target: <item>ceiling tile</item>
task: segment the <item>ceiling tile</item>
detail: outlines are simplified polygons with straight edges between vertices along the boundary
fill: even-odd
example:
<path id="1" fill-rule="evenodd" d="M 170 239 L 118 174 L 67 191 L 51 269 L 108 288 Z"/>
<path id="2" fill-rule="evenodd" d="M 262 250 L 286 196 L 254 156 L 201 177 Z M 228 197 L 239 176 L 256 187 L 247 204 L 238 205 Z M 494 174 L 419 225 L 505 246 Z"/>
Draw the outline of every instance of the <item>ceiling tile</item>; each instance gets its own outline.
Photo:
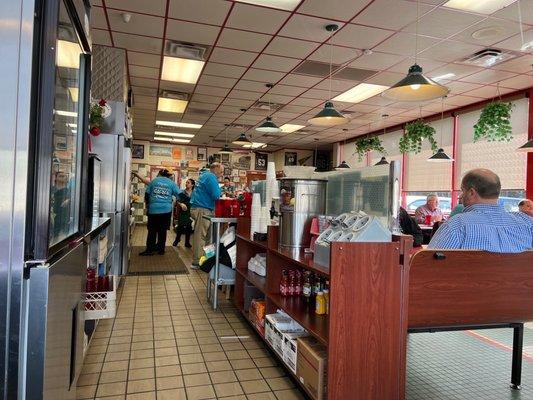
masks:
<path id="1" fill-rule="evenodd" d="M 198 85 L 196 88 L 195 93 L 201 94 L 205 94 L 215 96 L 223 97 L 227 95 L 229 91 L 229 89 L 222 88 L 218 88 L 209 86 Z"/>
<path id="2" fill-rule="evenodd" d="M 199 22 L 221 26 L 223 23 L 231 7 L 231 3 L 223 0 L 170 0 L 169 17 L 184 20 Z"/>
<path id="3" fill-rule="evenodd" d="M 264 83 L 260 82 L 251 81 L 243 80 L 242 79 L 235 85 L 235 89 L 240 90 L 245 90 L 249 91 L 258 92 L 257 96 L 258 98 L 261 93 L 266 93 L 267 89 Z"/>
<path id="4" fill-rule="evenodd" d="M 234 49 L 256 52 L 261 52 L 272 37 L 268 35 L 225 28 L 222 32 L 217 44 L 219 46 Z"/>
<path id="5" fill-rule="evenodd" d="M 298 97 L 291 102 L 291 105 L 301 106 L 312 107 L 317 107 L 323 103 L 324 102 L 318 99 L 306 98 Z"/>
<path id="6" fill-rule="evenodd" d="M 484 47 L 476 45 L 454 41 L 446 40 L 426 50 L 419 53 L 420 57 L 449 62 L 459 61 L 470 56 L 475 53 L 484 49 Z"/>
<path id="7" fill-rule="evenodd" d="M 144 0 L 130 0 L 126 1 L 122 0 L 106 0 L 106 8 L 115 8 L 129 11 L 134 12 L 146 13 L 147 14 L 163 16 L 165 15 L 166 4 L 166 0 L 152 0 L 148 1 Z"/>
<path id="8" fill-rule="evenodd" d="M 234 7 L 228 20 L 226 26 L 239 29 L 248 30 L 254 32 L 272 34 L 276 33 L 288 17 L 289 17 L 290 13 L 283 11 L 239 3 L 235 3 Z M 210 7 L 205 8 L 209 9 Z"/>
<path id="9" fill-rule="evenodd" d="M 438 8 L 420 17 L 418 25 L 418 34 L 423 35 L 441 38 L 447 38 L 472 25 L 484 19 L 484 16 L 442 8 Z M 416 33 L 416 22 L 409 25 L 404 31 L 412 33 Z"/>
<path id="10" fill-rule="evenodd" d="M 240 109 L 241 108 L 248 108 L 255 102 L 252 100 L 245 100 L 229 98 L 227 98 L 221 103 L 227 106 L 235 107 Z"/>
<path id="11" fill-rule="evenodd" d="M 463 78 L 464 81 L 469 82 L 484 84 L 490 84 L 498 82 L 498 81 L 510 78 L 517 74 L 510 72 L 486 69 L 482 71 Z"/>
<path id="12" fill-rule="evenodd" d="M 157 88 L 150 88 L 137 86 L 132 83 L 132 90 L 135 96 L 136 95 L 155 96 L 156 96 L 157 90 Z"/>
<path id="13" fill-rule="evenodd" d="M 129 68 L 128 66 L 130 76 L 140 77 L 145 78 L 159 79 L 159 69 L 157 68 L 153 68 L 133 65 L 129 65 Z"/>
<path id="14" fill-rule="evenodd" d="M 277 82 L 285 76 L 285 73 L 281 72 L 269 71 L 259 69 L 251 68 L 242 76 L 242 79 L 260 82 L 269 83 L 273 83 Z"/>
<path id="15" fill-rule="evenodd" d="M 305 91 L 307 89 L 303 88 L 294 86 L 280 85 L 276 85 L 275 87 L 270 90 L 270 92 L 274 95 L 278 94 L 281 95 L 286 95 L 294 97 L 299 95 Z"/>
<path id="16" fill-rule="evenodd" d="M 453 81 L 455 82 L 450 82 L 446 84 L 446 88 L 447 86 L 450 91 L 450 94 L 455 95 L 464 93 L 469 94 L 466 92 L 480 88 L 482 85 L 475 83 L 470 83 L 462 81 Z"/>
<path id="17" fill-rule="evenodd" d="M 368 4 L 368 0 L 352 0 L 348 2 L 344 0 L 307 0 L 296 10 L 300 13 L 317 16 L 325 18 L 331 18 L 338 21 L 347 21 L 351 19 Z"/>
<path id="18" fill-rule="evenodd" d="M 210 61 L 217 62 L 234 65 L 249 66 L 254 60 L 257 56 L 257 54 L 243 51 L 235 50 L 231 50 L 217 47 L 213 49 L 211 54 Z"/>
<path id="19" fill-rule="evenodd" d="M 157 54 L 161 54 L 162 46 L 163 42 L 162 39 L 150 38 L 140 36 L 136 35 L 119 33 L 113 32 L 113 39 L 116 47 L 120 47 L 125 48 L 129 50 L 138 51 Z"/>
<path id="20" fill-rule="evenodd" d="M 366 80 L 365 82 L 387 86 L 391 86 L 393 85 L 405 77 L 405 72 L 404 74 L 391 72 L 382 72 Z"/>
<path id="21" fill-rule="evenodd" d="M 236 99 L 251 100 L 257 100 L 260 96 L 262 94 L 255 92 L 246 91 L 244 90 L 234 89 L 229 93 L 228 97 Z"/>
<path id="22" fill-rule="evenodd" d="M 106 19 L 104 9 L 100 7 L 93 7 L 91 10 L 90 20 L 90 24 L 91 28 L 96 28 L 103 29 L 107 30 L 108 28 Z"/>
<path id="23" fill-rule="evenodd" d="M 158 86 L 159 81 L 157 79 L 153 79 L 134 77 L 130 77 L 130 81 L 133 86 L 139 86 L 153 88 L 157 88 Z"/>
<path id="24" fill-rule="evenodd" d="M 333 64 L 342 64 L 353 60 L 362 53 L 358 50 L 354 49 L 345 47 L 333 46 L 333 48 L 328 45 L 321 45 L 312 55 L 308 57 L 309 60 L 316 61 L 324 62 L 329 64 L 331 59 L 333 59 Z"/>
<path id="25" fill-rule="evenodd" d="M 347 24 L 332 38 L 331 42 L 334 44 L 358 48 L 359 49 L 370 49 L 393 34 L 394 32 L 386 30 L 375 28 L 352 24 Z"/>
<path id="26" fill-rule="evenodd" d="M 359 14 L 352 22 L 369 26 L 398 30 L 416 20 L 417 16 L 417 6 L 415 2 L 392 0 L 377 0 L 371 3 L 361 14 Z M 431 10 L 432 7 L 420 4 L 420 13 L 421 15 Z"/>
<path id="27" fill-rule="evenodd" d="M 519 73 L 527 73 L 533 71 L 533 55 L 523 55 L 523 56 L 516 58 L 506 62 L 497 64 L 491 68 L 493 69 L 509 71 Z"/>
<path id="28" fill-rule="evenodd" d="M 285 36 L 293 38 L 297 38 L 305 40 L 309 40 L 317 42 L 324 42 L 329 38 L 330 34 L 324 27 L 332 22 L 326 19 L 294 14 L 280 32 L 280 36 Z M 338 23 L 340 29 L 343 25 L 343 23 Z"/>
<path id="29" fill-rule="evenodd" d="M 303 75 L 295 74 L 289 74 L 283 79 L 278 83 L 282 84 L 303 87 L 308 88 L 313 86 L 318 83 L 322 80 L 322 78 Z"/>
<path id="30" fill-rule="evenodd" d="M 163 37 L 164 18 L 152 16 L 148 16 L 143 14 L 136 14 L 132 13 L 130 22 L 125 23 L 122 18 L 123 11 L 107 10 L 110 26 L 112 31 L 116 31 L 146 36 L 159 37 Z"/>
<path id="31" fill-rule="evenodd" d="M 349 64 L 350 67 L 362 68 L 371 69 L 379 69 L 384 70 L 402 61 L 406 57 L 404 56 L 374 52 L 373 53 L 360 55 L 358 58 Z"/>
<path id="32" fill-rule="evenodd" d="M 233 66 L 222 64 L 215 63 L 210 60 L 207 64 L 204 69 L 203 74 L 233 78 L 240 78 L 245 71 L 246 71 L 246 67 L 237 66 Z"/>
<path id="33" fill-rule="evenodd" d="M 432 71 L 446 64 L 447 63 L 432 60 L 428 59 L 423 59 L 419 58 L 416 63 L 422 67 L 425 75 Z M 395 65 L 388 69 L 388 70 L 392 72 L 407 73 L 409 68 L 415 63 L 414 58 L 410 57 Z M 430 74 L 433 76 L 437 76 L 439 75 Z"/>
<path id="34" fill-rule="evenodd" d="M 93 44 L 97 44 L 102 45 L 111 46 L 111 41 L 109 33 L 107 30 L 91 29 L 91 35 Z"/>
<path id="35" fill-rule="evenodd" d="M 193 96 L 192 95 L 191 101 L 205 102 L 206 103 L 219 104 L 224 98 L 225 97 L 206 95 L 208 94 L 204 94 L 198 93 L 197 90 Z"/>
<path id="36" fill-rule="evenodd" d="M 522 44 L 528 42 L 533 41 L 533 28 L 523 32 L 524 36 L 524 40 L 522 43 L 521 35 L 519 34 L 511 37 L 496 44 L 496 47 L 504 49 L 516 51 L 520 51 Z"/>
<path id="37" fill-rule="evenodd" d="M 503 87 L 499 87 L 499 89 L 495 86 L 483 86 L 479 88 L 474 90 L 472 90 L 467 92 L 466 95 L 476 97 L 487 99 L 493 98 L 499 95 L 505 94 L 516 89 L 510 89 Z"/>
<path id="38" fill-rule="evenodd" d="M 236 84 L 237 80 L 238 79 L 230 78 L 217 77 L 203 74 L 199 80 L 198 84 L 210 86 L 220 87 L 227 88 L 231 88 Z"/>
<path id="39" fill-rule="evenodd" d="M 509 19 L 515 21 L 519 21 L 518 2 L 514 2 L 514 3 L 500 10 L 493 14 L 494 17 Z M 533 26 L 533 1 L 526 1 L 522 0 L 520 3 L 521 14 L 522 18 L 522 22 Z"/>
<path id="40" fill-rule="evenodd" d="M 519 23 L 493 18 L 488 18 L 451 37 L 451 39 L 487 46 L 490 46 L 519 33 Z M 482 34 L 484 30 L 488 32 L 485 38 L 475 39 L 472 35 L 477 33 Z"/>
<path id="41" fill-rule="evenodd" d="M 335 79 L 330 80 L 326 79 L 314 87 L 315 89 L 329 90 L 331 84 L 332 91 L 337 92 L 343 92 L 348 90 L 352 88 L 358 84 L 358 82 L 354 81 L 341 80 Z"/>
<path id="42" fill-rule="evenodd" d="M 455 76 L 450 79 L 456 80 L 461 79 L 464 77 L 483 70 L 483 68 L 470 65 L 461 64 L 457 63 L 449 63 L 430 72 L 429 77 L 436 77 L 444 75 L 452 72 Z"/>
<path id="43" fill-rule="evenodd" d="M 268 98 L 274 103 L 281 104 L 287 104 L 294 99 L 294 96 L 279 95 L 279 94 L 276 95 L 272 94 L 267 98 L 263 98 L 262 100 L 268 100 Z"/>
<path id="44" fill-rule="evenodd" d="M 173 20 L 169 19 L 167 25 L 166 38 L 184 42 L 194 43 L 206 45 L 213 45 L 219 33 L 220 28 L 216 26 L 212 26 L 195 23 Z"/>
<path id="45" fill-rule="evenodd" d="M 399 32 L 376 47 L 375 46 L 374 50 L 387 53 L 396 54 L 402 56 L 412 56 L 415 52 L 415 35 Z M 425 49 L 438 43 L 439 40 L 426 37 L 418 37 L 418 51 L 419 53 Z"/>
<path id="46" fill-rule="evenodd" d="M 155 68 L 160 68 L 161 57 L 160 55 L 141 53 L 136 52 L 128 50 L 127 54 L 128 62 L 132 65 L 136 65 Z"/>
<path id="47" fill-rule="evenodd" d="M 285 72 L 289 72 L 299 64 L 301 60 L 268 55 L 262 54 L 264 55 L 260 55 L 253 65 L 256 68 Z"/>
<path id="48" fill-rule="evenodd" d="M 160 89 L 162 89 L 181 92 L 187 93 L 191 93 L 194 89 L 195 84 L 182 83 L 178 82 L 164 81 L 162 80 L 160 84 Z"/>
<path id="49" fill-rule="evenodd" d="M 319 46 L 319 44 L 314 42 L 310 42 L 302 40 L 280 37 L 275 37 L 265 50 L 264 53 L 283 56 L 288 56 L 303 59 L 305 58 Z"/>

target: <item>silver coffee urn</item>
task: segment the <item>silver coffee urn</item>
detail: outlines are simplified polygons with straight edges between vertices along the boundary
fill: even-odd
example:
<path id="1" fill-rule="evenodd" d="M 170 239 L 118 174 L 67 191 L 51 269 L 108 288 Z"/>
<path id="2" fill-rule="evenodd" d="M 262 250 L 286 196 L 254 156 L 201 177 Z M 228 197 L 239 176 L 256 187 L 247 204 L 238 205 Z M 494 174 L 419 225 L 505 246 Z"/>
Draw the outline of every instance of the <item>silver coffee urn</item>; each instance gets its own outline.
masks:
<path id="1" fill-rule="evenodd" d="M 290 248 L 304 248 L 309 247 L 311 237 L 310 230 L 313 217 L 320 215 L 325 213 L 326 203 L 326 191 L 327 181 L 318 179 L 281 178 L 280 181 L 280 239 L 279 243 L 281 247 Z"/>

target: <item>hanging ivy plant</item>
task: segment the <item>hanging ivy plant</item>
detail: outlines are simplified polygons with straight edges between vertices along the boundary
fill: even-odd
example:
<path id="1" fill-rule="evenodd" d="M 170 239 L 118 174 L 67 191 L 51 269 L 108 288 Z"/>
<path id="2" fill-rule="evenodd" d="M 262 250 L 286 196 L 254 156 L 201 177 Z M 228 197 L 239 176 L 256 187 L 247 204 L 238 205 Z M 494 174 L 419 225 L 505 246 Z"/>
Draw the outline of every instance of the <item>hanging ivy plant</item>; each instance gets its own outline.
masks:
<path id="1" fill-rule="evenodd" d="M 496 101 L 485 106 L 482 111 L 479 120 L 474 126 L 474 142 L 483 139 L 485 139 L 490 142 L 495 141 L 509 141 L 513 138 L 512 133 L 512 128 L 510 120 L 513 104 Z"/>
<path id="2" fill-rule="evenodd" d="M 401 138 L 399 142 L 399 146 L 401 153 L 419 153 L 422 149 L 422 143 L 424 139 L 428 140 L 431 146 L 432 151 L 436 152 L 438 148 L 437 142 L 434 137 L 435 133 L 435 129 L 430 125 L 422 120 L 417 120 L 417 121 L 406 124 L 405 129 L 405 133 Z"/>
<path id="3" fill-rule="evenodd" d="M 365 154 L 370 151 L 377 151 L 386 156 L 386 152 L 383 147 L 382 142 L 380 138 L 376 136 L 373 137 L 368 137 L 362 138 L 357 140 L 355 144 L 356 151 L 358 155 L 358 161 L 362 161 Z"/>

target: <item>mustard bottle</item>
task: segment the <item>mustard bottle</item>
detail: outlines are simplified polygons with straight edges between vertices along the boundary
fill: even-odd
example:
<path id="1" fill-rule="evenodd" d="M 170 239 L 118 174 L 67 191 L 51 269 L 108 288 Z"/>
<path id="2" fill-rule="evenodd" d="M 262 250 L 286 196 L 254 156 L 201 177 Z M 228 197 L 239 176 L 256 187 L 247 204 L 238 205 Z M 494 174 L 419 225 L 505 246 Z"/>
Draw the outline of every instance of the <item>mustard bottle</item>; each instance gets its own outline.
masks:
<path id="1" fill-rule="evenodd" d="M 324 288 L 323 293 L 325 301 L 326 309 L 325 314 L 329 314 L 329 290 Z"/>
<path id="2" fill-rule="evenodd" d="M 324 315 L 326 312 L 326 302 L 323 291 L 319 291 L 316 296 L 315 303 L 315 310 L 316 314 L 320 315 Z"/>

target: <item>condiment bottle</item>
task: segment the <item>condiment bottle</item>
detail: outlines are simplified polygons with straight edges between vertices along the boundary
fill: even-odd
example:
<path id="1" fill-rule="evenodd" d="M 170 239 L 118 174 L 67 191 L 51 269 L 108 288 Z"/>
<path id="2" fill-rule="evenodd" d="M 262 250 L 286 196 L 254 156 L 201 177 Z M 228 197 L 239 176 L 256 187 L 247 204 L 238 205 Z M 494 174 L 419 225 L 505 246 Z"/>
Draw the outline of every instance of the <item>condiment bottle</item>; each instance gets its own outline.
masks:
<path id="1" fill-rule="evenodd" d="M 295 271 L 295 276 L 294 295 L 299 297 L 302 291 L 301 282 L 301 272 L 298 270 Z"/>
<path id="2" fill-rule="evenodd" d="M 305 271 L 303 280 L 302 291 L 303 296 L 306 303 L 309 303 L 311 298 L 312 292 L 312 288 L 310 279 L 310 275 L 309 271 Z"/>
<path id="3" fill-rule="evenodd" d="M 324 299 L 325 297 L 326 310 L 325 314 L 329 314 L 329 291 L 328 289 L 324 289 L 323 291 Z"/>
<path id="4" fill-rule="evenodd" d="M 326 312 L 326 302 L 324 294 L 322 291 L 318 291 L 316 296 L 315 305 L 315 313 L 319 315 L 324 315 Z"/>
<path id="5" fill-rule="evenodd" d="M 283 296 L 287 296 L 288 288 L 288 275 L 286 270 L 283 270 L 282 273 L 282 277 L 280 283 L 280 294 Z"/>
<path id="6" fill-rule="evenodd" d="M 290 270 L 289 273 L 288 295 L 289 296 L 293 296 L 295 293 L 295 274 L 294 270 Z"/>

